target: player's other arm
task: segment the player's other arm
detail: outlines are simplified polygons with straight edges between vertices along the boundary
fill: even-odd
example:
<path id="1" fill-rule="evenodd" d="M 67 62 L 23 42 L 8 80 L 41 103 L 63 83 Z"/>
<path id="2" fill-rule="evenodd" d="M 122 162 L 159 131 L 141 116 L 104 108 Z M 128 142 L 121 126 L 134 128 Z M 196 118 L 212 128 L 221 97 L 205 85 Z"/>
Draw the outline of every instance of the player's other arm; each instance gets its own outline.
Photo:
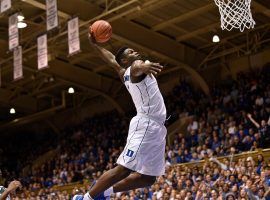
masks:
<path id="1" fill-rule="evenodd" d="M 158 63 L 154 63 L 147 61 L 145 62 L 141 60 L 138 60 L 134 62 L 131 67 L 131 72 L 132 76 L 136 77 L 140 77 L 144 75 L 156 75 L 162 71 L 163 67 Z"/>
<path id="2" fill-rule="evenodd" d="M 123 76 L 125 72 L 125 69 L 120 66 L 117 62 L 114 55 L 109 51 L 104 48 L 100 47 L 95 41 L 93 37 L 92 38 L 90 33 L 88 36 L 90 45 L 94 48 L 103 60 L 107 63 L 117 72 L 120 77 L 120 78 L 123 82 Z"/>

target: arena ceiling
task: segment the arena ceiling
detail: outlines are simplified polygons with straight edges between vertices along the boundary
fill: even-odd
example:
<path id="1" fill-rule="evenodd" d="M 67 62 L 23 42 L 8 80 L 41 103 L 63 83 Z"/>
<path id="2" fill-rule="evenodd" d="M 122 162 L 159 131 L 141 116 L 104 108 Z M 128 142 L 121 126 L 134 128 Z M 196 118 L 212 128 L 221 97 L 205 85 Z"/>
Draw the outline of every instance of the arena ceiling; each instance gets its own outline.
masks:
<path id="1" fill-rule="evenodd" d="M 72 103 L 76 102 L 80 104 L 84 99 L 104 98 L 113 103 L 115 98 L 121 94 L 123 88 L 117 76 L 95 53 L 88 45 L 87 32 L 89 24 L 98 19 L 108 20 L 113 26 L 113 37 L 106 47 L 114 52 L 121 46 L 125 44 L 143 52 L 153 60 L 161 61 L 167 67 L 160 76 L 165 78 L 183 68 L 190 73 L 199 72 L 209 63 L 219 61 L 223 58 L 233 55 L 246 55 L 261 50 L 269 45 L 270 39 L 270 0 L 252 0 L 253 15 L 257 23 L 255 29 L 246 31 L 242 33 L 236 30 L 231 32 L 221 30 L 218 10 L 212 0 L 58 0 L 58 13 L 60 24 L 58 29 L 48 33 L 49 59 L 50 57 L 49 68 L 41 71 L 37 71 L 36 44 L 37 37 L 46 31 L 46 13 L 44 0 L 14 0 L 12 10 L 0 17 L 0 60 L 2 83 L 0 90 L 0 104 L 1 119 L 5 121 L 8 117 L 8 108 L 14 105 L 23 116 L 51 108 L 61 103 L 61 91 L 66 90 L 71 85 L 78 91 L 76 100 L 72 99 Z M 18 81 L 12 81 L 13 59 L 12 53 L 8 51 L 8 15 L 21 10 L 29 27 L 20 30 L 20 43 L 23 48 L 23 60 L 24 78 Z M 77 15 L 80 19 L 80 26 L 81 52 L 71 57 L 67 53 L 67 20 Z M 212 43 L 212 37 L 215 33 L 221 37 L 221 42 L 217 44 Z"/>

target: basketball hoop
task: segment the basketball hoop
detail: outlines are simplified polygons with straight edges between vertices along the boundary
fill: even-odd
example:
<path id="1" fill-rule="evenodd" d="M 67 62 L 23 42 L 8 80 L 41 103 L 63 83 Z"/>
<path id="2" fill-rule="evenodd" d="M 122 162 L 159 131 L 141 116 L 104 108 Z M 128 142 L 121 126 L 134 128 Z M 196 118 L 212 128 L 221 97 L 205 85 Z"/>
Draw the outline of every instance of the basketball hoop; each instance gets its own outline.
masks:
<path id="1" fill-rule="evenodd" d="M 222 30 L 226 30 L 231 31 L 233 28 L 240 29 L 241 32 L 243 32 L 245 28 L 250 29 L 250 28 L 254 28 L 255 22 L 252 17 L 251 8 L 250 9 L 251 0 L 214 0 L 216 5 L 219 7 L 219 11 L 221 16 L 221 26 Z"/>

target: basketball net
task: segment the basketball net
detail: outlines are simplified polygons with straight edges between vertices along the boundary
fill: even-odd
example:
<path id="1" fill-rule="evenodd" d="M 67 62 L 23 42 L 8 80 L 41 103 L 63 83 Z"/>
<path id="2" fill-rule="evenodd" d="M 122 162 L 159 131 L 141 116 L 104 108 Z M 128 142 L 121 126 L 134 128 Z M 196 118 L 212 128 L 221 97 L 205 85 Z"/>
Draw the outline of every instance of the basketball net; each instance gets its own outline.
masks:
<path id="1" fill-rule="evenodd" d="M 221 26 L 222 30 L 226 30 L 231 31 L 233 28 L 240 29 L 241 32 L 243 32 L 245 28 L 250 29 L 250 28 L 254 28 L 255 22 L 252 17 L 251 8 L 250 9 L 251 0 L 214 0 L 216 5 L 219 7 L 219 11 L 221 16 Z"/>

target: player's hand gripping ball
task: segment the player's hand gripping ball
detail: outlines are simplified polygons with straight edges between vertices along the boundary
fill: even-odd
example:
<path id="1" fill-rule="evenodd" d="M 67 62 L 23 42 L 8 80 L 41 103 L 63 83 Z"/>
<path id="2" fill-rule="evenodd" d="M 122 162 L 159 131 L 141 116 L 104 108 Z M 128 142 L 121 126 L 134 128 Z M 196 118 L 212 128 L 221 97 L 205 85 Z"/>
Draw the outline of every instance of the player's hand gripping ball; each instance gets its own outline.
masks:
<path id="1" fill-rule="evenodd" d="M 108 22 L 104 20 L 99 20 L 95 22 L 89 27 L 89 32 L 95 41 L 99 43 L 104 43 L 108 41 L 111 38 L 112 34 L 112 28 L 109 22 Z"/>

